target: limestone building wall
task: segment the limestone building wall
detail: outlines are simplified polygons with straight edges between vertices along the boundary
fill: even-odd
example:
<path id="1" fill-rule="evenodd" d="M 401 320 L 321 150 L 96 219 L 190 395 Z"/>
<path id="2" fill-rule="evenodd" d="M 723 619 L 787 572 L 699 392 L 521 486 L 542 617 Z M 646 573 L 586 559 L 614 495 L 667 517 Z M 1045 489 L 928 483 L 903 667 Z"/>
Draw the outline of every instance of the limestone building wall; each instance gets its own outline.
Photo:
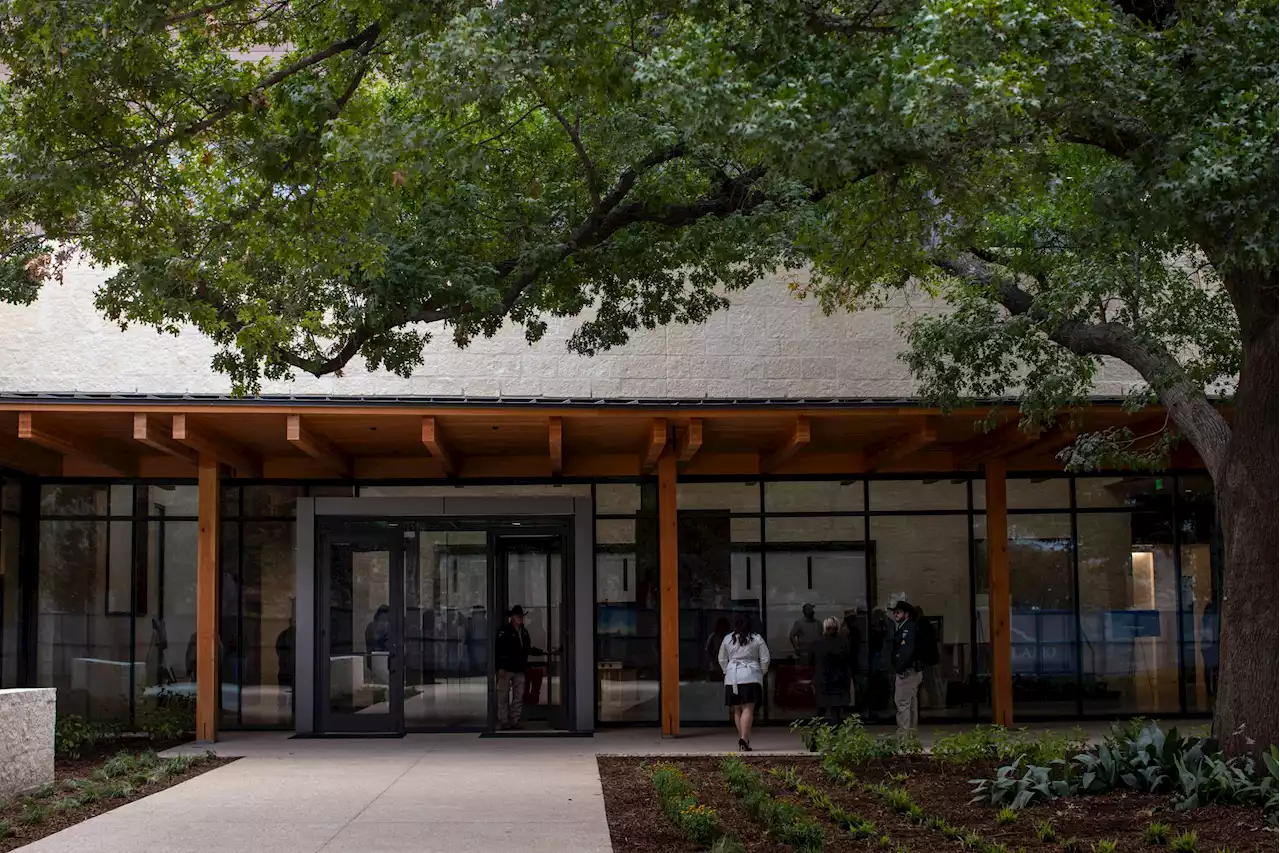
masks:
<path id="1" fill-rule="evenodd" d="M 899 326 L 918 311 L 937 310 L 923 299 L 910 299 L 884 310 L 826 316 L 814 302 L 795 299 L 787 284 L 804 273 L 779 273 L 731 296 L 732 306 L 698 327 L 677 325 L 637 333 L 628 345 L 590 358 L 569 353 L 565 344 L 578 322 L 552 318 L 546 338 L 531 347 L 519 328 L 506 327 L 495 338 L 479 340 L 463 351 L 453 345 L 447 331 L 427 346 L 425 365 L 407 380 L 383 371 L 369 372 L 357 358 L 340 377 L 297 376 L 293 381 L 263 383 L 263 394 L 288 394 L 636 398 L 751 398 L 910 397 L 916 388 L 898 354 L 904 349 Z M 175 337 L 137 326 L 124 331 L 103 319 L 93 307 L 93 293 L 107 275 L 103 270 L 80 266 L 69 269 L 63 284 L 50 283 L 32 306 L 0 305 L 0 392 L 225 393 L 231 389 L 227 378 L 209 368 L 216 348 L 195 330 L 187 329 Z M 1117 364 L 1106 369 L 1097 390 L 1100 395 L 1121 395 L 1134 374 Z"/>

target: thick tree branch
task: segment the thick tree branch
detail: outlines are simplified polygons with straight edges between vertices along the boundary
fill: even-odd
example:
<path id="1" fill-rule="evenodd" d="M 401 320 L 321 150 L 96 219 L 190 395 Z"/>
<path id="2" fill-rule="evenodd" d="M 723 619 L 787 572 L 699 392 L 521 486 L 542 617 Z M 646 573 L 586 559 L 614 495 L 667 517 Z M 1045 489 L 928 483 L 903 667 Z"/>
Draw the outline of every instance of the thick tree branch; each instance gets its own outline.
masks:
<path id="1" fill-rule="evenodd" d="M 834 13 L 828 10 L 819 2 L 811 2 L 806 5 L 805 26 L 807 31 L 813 34 L 833 34 L 847 37 L 857 34 L 886 34 L 896 32 L 896 27 L 871 23 L 876 18 L 874 5 L 868 13 L 860 16 L 853 16 Z"/>
<path id="2" fill-rule="evenodd" d="M 599 175 L 593 162 L 587 152 L 581 138 L 578 122 L 571 124 L 563 114 L 551 104 L 539 88 L 535 86 L 535 90 L 542 99 L 543 103 L 565 130 L 571 142 L 584 169 L 589 193 L 594 207 L 598 209 L 601 204 Z"/>
<path id="3" fill-rule="evenodd" d="M 547 252 L 538 252 L 536 262 L 525 261 L 523 256 L 509 258 L 495 265 L 499 280 L 505 283 L 503 299 L 495 313 L 502 315 L 509 313 L 525 293 L 535 285 L 544 272 L 573 255 L 599 246 L 621 231 L 634 225 L 649 224 L 670 228 L 684 227 L 706 217 L 721 217 L 748 212 L 768 202 L 769 198 L 758 189 L 764 170 L 755 169 L 721 182 L 714 190 L 691 202 L 655 205 L 641 201 L 624 203 L 641 176 L 657 166 L 680 158 L 686 151 L 681 143 L 656 151 L 623 172 L 595 209 L 560 243 Z M 369 341 L 403 325 L 455 320 L 477 310 L 470 302 L 459 303 L 422 305 L 387 322 L 363 323 L 352 331 L 335 350 L 320 357 L 311 357 L 287 350 L 278 350 L 273 355 L 278 361 L 316 376 L 339 372 Z"/>
<path id="4" fill-rule="evenodd" d="M 1116 322 L 1086 323 L 1069 319 L 1053 320 L 1045 316 L 1044 332 L 1051 340 L 1077 355 L 1113 357 L 1133 367 L 1153 389 L 1179 429 L 1193 445 L 1211 473 L 1220 471 L 1225 462 L 1231 435 L 1231 427 L 1222 415 L 1209 401 L 1203 389 L 1193 383 L 1173 356 L 1164 348 L 1143 340 L 1130 327 Z M 994 297 L 1011 315 L 1037 317 L 1036 297 L 1018 285 L 1015 277 L 998 269 L 972 252 L 936 259 L 935 264 L 954 276 L 990 289 Z"/>

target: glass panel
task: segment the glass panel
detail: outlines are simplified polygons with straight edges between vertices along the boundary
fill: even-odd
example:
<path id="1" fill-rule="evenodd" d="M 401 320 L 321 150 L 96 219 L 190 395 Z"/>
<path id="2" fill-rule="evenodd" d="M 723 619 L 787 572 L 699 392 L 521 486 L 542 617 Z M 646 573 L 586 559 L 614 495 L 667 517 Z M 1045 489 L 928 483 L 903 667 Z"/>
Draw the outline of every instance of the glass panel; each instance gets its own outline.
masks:
<path id="1" fill-rule="evenodd" d="M 134 621 L 136 658 L 145 663 L 138 707 L 139 720 L 159 717 L 194 732 L 195 684 L 194 660 L 188 661 L 189 641 L 196 635 L 197 545 L 197 522 L 160 519 L 147 524 L 147 615 L 138 615 Z"/>
<path id="2" fill-rule="evenodd" d="M 109 487 L 110 495 L 110 515 L 115 516 L 132 516 L 138 513 L 135 504 L 134 486 L 130 485 L 114 484 Z"/>
<path id="3" fill-rule="evenodd" d="M 8 479 L 4 479 L 0 488 L 0 510 L 7 512 L 19 512 L 21 508 L 21 484 L 18 480 Z"/>
<path id="4" fill-rule="evenodd" d="M 868 655 L 864 713 L 873 718 L 894 720 L 892 650 L 895 626 L 889 613 L 897 601 L 904 598 L 918 610 L 917 621 L 927 620 L 937 640 L 927 648 L 919 697 L 921 718 L 968 715 L 973 696 L 970 681 L 970 579 L 968 515 L 949 516 L 873 516 L 870 529 L 875 569 L 875 585 L 866 634 Z"/>
<path id="5" fill-rule="evenodd" d="M 107 490 L 105 486 L 82 485 L 47 485 L 41 487 L 41 514 L 49 516 L 102 516 L 107 514 Z"/>
<path id="6" fill-rule="evenodd" d="M 1008 516 L 1009 554 L 1014 713 L 1016 717 L 1075 716 L 1078 692 L 1076 627 L 1072 567 L 1071 514 L 1053 514 Z M 975 582 L 979 652 L 977 672 L 983 688 L 979 695 L 981 717 L 990 714 L 990 658 L 985 516 L 975 518 L 976 560 Z"/>
<path id="7" fill-rule="evenodd" d="M 393 640 L 390 607 L 390 552 L 384 548 L 334 541 L 329 548 L 329 623 L 327 657 L 329 672 L 328 711 L 334 714 L 389 714 L 389 656 Z"/>
<path id="8" fill-rule="evenodd" d="M 677 505 L 679 509 L 715 509 L 733 513 L 751 513 L 758 514 L 760 510 L 759 484 L 754 482 L 743 483 L 739 482 L 718 483 L 680 482 L 677 485 Z"/>
<path id="9" fill-rule="evenodd" d="M 241 502 L 241 487 L 224 486 L 221 493 L 221 514 L 223 519 L 240 517 Z"/>
<path id="10" fill-rule="evenodd" d="M 360 486 L 359 497 L 545 497 L 574 497 L 590 495 L 590 485 L 529 484 L 525 485 L 484 485 L 463 487 L 431 485 L 378 485 Z"/>
<path id="11" fill-rule="evenodd" d="M 302 486 L 278 485 L 243 486 L 243 512 L 245 517 L 294 517 L 296 508 L 296 500 L 303 492 Z"/>
<path id="12" fill-rule="evenodd" d="M 219 647 L 222 686 L 219 697 L 221 725 L 228 727 L 240 726 L 241 691 L 237 672 L 240 628 L 240 598 L 239 567 L 241 556 L 239 546 L 242 525 L 240 521 L 229 522 L 224 519 L 221 524 L 219 602 Z M 196 662 L 196 635 L 193 631 L 187 641 L 186 667 L 193 679 Z"/>
<path id="13" fill-rule="evenodd" d="M 125 521 L 114 521 L 110 523 L 109 538 L 109 564 L 107 576 L 107 612 L 111 615 L 130 615 L 133 574 L 133 555 L 132 548 L 133 522 Z"/>
<path id="14" fill-rule="evenodd" d="M 146 513 L 151 516 L 164 515 L 169 517 L 182 516 L 194 518 L 198 512 L 197 486 L 191 485 L 173 485 L 157 486 L 153 485 L 137 487 L 143 498 Z"/>
<path id="15" fill-rule="evenodd" d="M 1221 594 L 1222 542 L 1216 522 L 1213 484 L 1207 476 L 1180 476 L 1179 481 L 1179 517 L 1182 596 L 1182 662 L 1187 708 L 1191 712 L 1210 712 L 1216 695 L 1219 664 L 1218 642 L 1219 626 L 1218 612 Z"/>
<path id="16" fill-rule="evenodd" d="M 1178 687 L 1177 578 L 1170 514 L 1158 513 L 1079 514 L 1078 523 L 1085 712 L 1095 714 L 1176 712 L 1179 707 Z"/>
<path id="17" fill-rule="evenodd" d="M 356 487 L 349 485 L 344 486 L 340 485 L 328 485 L 324 486 L 309 486 L 307 490 L 309 497 L 354 497 L 356 493 Z"/>
<path id="18" fill-rule="evenodd" d="M 967 509 L 967 483 L 963 479 L 926 481 L 918 480 L 873 480 L 869 483 L 870 491 L 870 507 L 872 511 Z"/>
<path id="19" fill-rule="evenodd" d="M 599 520 L 596 524 L 596 658 L 598 685 L 599 718 L 603 722 L 639 721 L 657 723 L 659 719 L 659 648 L 657 526 L 654 520 L 641 518 L 636 520 Z"/>
<path id="20" fill-rule="evenodd" d="M 866 637 L 868 616 L 867 557 L 863 518 L 857 517 L 766 518 L 767 565 L 767 641 L 773 656 L 770 685 L 766 692 L 770 719 L 787 720 L 814 717 L 820 707 L 814 692 L 811 648 L 821 635 L 823 621 L 830 616 L 840 622 L 839 634 L 850 650 L 851 677 L 866 669 L 858 664 L 866 656 L 862 641 Z M 831 697 L 824 705 L 852 706 L 858 690 L 853 688 L 849 697 Z"/>
<path id="21" fill-rule="evenodd" d="M 1145 510 L 1171 507 L 1174 479 L 1171 475 L 1154 475 L 1098 476 L 1081 476 L 1076 479 L 1076 499 L 1078 508 L 1131 508 Z"/>
<path id="22" fill-rule="evenodd" d="M 18 573 L 19 518 L 5 513 L 0 519 L 0 687 L 17 687 L 17 659 L 19 620 Z"/>
<path id="23" fill-rule="evenodd" d="M 630 514 L 640 511 L 642 507 L 641 486 L 637 484 L 597 484 L 595 494 L 595 513 L 600 514 Z"/>
<path id="24" fill-rule="evenodd" d="M 1007 503 L 1008 509 L 1070 509 L 1070 479 L 1066 477 L 1059 478 L 1042 478 L 1032 479 L 1012 478 L 1006 479 Z M 974 486 L 982 485 L 985 492 L 985 482 Z M 985 508 L 985 493 L 983 505 Z"/>
<path id="25" fill-rule="evenodd" d="M 529 633 L 534 657 L 527 663 L 523 720 L 529 723 L 545 723 L 554 728 L 562 728 L 563 681 L 559 656 L 562 644 L 563 604 L 563 558 L 561 536 L 504 539 L 507 598 L 503 609 L 520 606 L 524 609 L 523 625 Z"/>
<path id="26" fill-rule="evenodd" d="M 235 637 L 235 665 L 241 686 L 241 725 L 255 727 L 290 727 L 293 719 L 296 618 L 294 593 L 295 577 L 295 530 L 292 521 L 246 521 L 241 524 L 243 553 L 240 557 L 239 593 L 242 618 Z M 230 645 L 224 636 L 224 652 Z"/>
<path id="27" fill-rule="evenodd" d="M 489 615 L 487 535 L 480 531 L 451 532 L 419 531 L 416 548 L 408 540 L 405 567 L 405 722 L 409 727 L 484 727 L 488 722 L 489 642 L 493 628 Z"/>
<path id="28" fill-rule="evenodd" d="M 787 481 L 783 482 L 766 482 L 765 487 L 765 512 L 842 512 L 863 510 L 864 504 L 864 490 L 862 481 Z"/>
<path id="29" fill-rule="evenodd" d="M 737 614 L 742 613 L 751 617 L 754 630 L 761 631 L 759 582 L 761 559 L 759 519 L 731 519 L 726 512 L 684 512 L 678 516 L 680 625 L 680 648 L 681 718 L 687 721 L 720 721 L 730 719 L 724 700 L 723 676 L 718 665 L 719 646 Z M 694 495 L 700 499 L 708 496 L 695 490 Z M 749 576 L 752 580 L 750 589 L 745 581 Z M 694 484 L 722 486 L 734 484 Z"/>
<path id="30" fill-rule="evenodd" d="M 91 521 L 42 521 L 40 539 L 40 579 L 36 684 L 58 688 L 58 714 L 73 714 L 95 722 L 128 722 L 133 684 L 142 682 L 141 672 L 135 680 L 133 670 L 144 665 L 129 661 L 130 616 L 106 616 L 105 600 L 108 558 L 107 523 Z"/>

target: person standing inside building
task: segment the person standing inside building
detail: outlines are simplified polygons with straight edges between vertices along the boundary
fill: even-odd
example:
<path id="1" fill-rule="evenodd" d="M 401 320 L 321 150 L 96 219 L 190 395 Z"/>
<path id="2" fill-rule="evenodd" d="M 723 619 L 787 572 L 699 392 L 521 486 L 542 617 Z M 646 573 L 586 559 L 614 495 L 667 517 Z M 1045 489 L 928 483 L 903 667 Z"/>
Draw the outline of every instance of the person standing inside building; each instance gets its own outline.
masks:
<path id="1" fill-rule="evenodd" d="M 815 619 L 815 608 L 810 602 L 802 605 L 802 617 L 795 621 L 788 636 L 796 655 L 798 665 L 812 665 L 811 647 L 822 635 L 821 624 Z"/>
<path id="2" fill-rule="evenodd" d="M 861 619 L 856 609 L 850 608 L 845 610 L 845 616 L 840 628 L 840 635 L 848 647 L 850 683 L 850 704 L 856 714 L 859 701 L 865 701 L 865 689 L 859 690 L 858 681 L 862 667 L 862 662 L 860 657 L 862 644 L 862 635 L 858 623 Z"/>
<path id="3" fill-rule="evenodd" d="M 739 737 L 739 748 L 743 751 L 751 751 L 750 740 L 756 707 L 763 703 L 765 678 L 770 662 L 770 653 L 764 638 L 752 630 L 750 615 L 740 612 L 734 617 L 733 630 L 722 641 L 718 657 L 721 670 L 725 673 L 725 703 L 730 708 Z"/>
<path id="4" fill-rule="evenodd" d="M 812 646 L 815 667 L 813 681 L 816 706 L 827 722 L 836 725 L 840 724 L 844 708 L 851 704 L 850 682 L 851 678 L 850 648 L 848 638 L 840 636 L 840 624 L 835 618 L 829 617 L 823 621 L 823 635 Z"/>
<path id="5" fill-rule="evenodd" d="M 498 728 L 504 730 L 519 728 L 522 711 L 528 661 L 529 655 L 545 655 L 544 651 L 532 645 L 529 633 L 523 624 L 524 612 L 519 604 L 509 610 L 508 621 L 498 630 L 495 646 L 495 664 L 497 672 L 498 702 Z"/>
<path id="6" fill-rule="evenodd" d="M 916 731 L 919 720 L 919 690 L 922 678 L 922 673 L 917 652 L 917 627 L 912 606 L 905 600 L 900 600 L 893 606 L 892 617 L 897 626 L 894 633 L 893 646 L 894 695 L 897 712 L 897 727 L 899 735 Z"/>

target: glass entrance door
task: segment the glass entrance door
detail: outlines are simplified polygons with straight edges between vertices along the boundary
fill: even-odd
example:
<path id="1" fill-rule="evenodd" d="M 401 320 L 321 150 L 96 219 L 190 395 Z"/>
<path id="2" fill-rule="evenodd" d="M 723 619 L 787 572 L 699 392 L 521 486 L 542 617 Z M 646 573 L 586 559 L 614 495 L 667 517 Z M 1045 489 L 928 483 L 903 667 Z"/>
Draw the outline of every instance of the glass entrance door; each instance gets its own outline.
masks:
<path id="1" fill-rule="evenodd" d="M 318 679 L 321 732 L 399 733 L 403 727 L 402 623 L 404 610 L 402 600 L 403 532 L 398 525 L 378 522 L 360 522 L 336 527 L 321 534 L 320 604 Z"/>
<path id="2" fill-rule="evenodd" d="M 521 722 L 524 728 L 562 730 L 566 728 L 564 662 L 565 592 L 566 536 L 560 530 L 543 534 L 496 534 L 494 540 L 495 572 L 499 610 L 504 620 L 514 606 L 520 606 L 524 612 L 524 627 L 528 630 L 532 646 L 543 653 L 530 656 L 526 673 Z M 493 704 L 493 725 L 497 728 L 497 700 Z"/>

